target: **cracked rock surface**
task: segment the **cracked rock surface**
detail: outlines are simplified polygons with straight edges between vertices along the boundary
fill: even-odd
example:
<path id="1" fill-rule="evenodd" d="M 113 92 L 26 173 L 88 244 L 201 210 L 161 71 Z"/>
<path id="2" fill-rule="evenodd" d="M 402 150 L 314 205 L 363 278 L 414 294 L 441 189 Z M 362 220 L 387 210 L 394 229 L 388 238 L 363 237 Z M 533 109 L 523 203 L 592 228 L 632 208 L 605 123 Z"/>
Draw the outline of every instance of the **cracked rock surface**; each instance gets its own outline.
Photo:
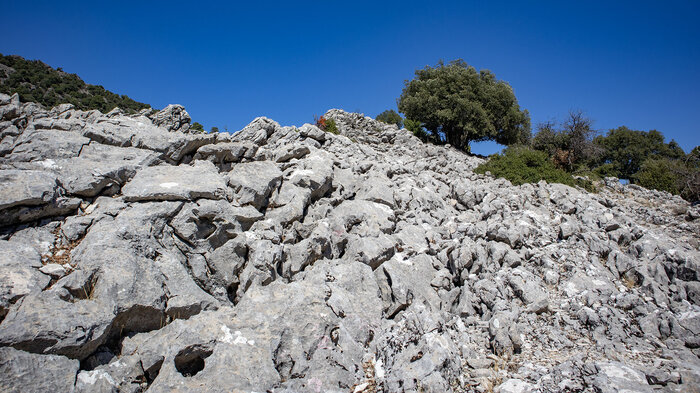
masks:
<path id="1" fill-rule="evenodd" d="M 314 126 L 286 127 L 260 117 L 235 134 L 188 134 L 190 117 L 181 105 L 127 115 L 121 112 L 80 111 L 65 103 L 50 110 L 0 94 L 0 392 L 154 392 L 546 392 L 569 391 L 598 392 L 694 392 L 700 383 L 700 208 L 668 194 L 605 180 L 597 193 L 544 182 L 515 186 L 504 180 L 476 174 L 471 171 L 483 161 L 448 147 L 424 144 L 407 131 L 355 114 L 333 109 L 324 116 L 337 122 L 339 135 L 325 133 Z"/>

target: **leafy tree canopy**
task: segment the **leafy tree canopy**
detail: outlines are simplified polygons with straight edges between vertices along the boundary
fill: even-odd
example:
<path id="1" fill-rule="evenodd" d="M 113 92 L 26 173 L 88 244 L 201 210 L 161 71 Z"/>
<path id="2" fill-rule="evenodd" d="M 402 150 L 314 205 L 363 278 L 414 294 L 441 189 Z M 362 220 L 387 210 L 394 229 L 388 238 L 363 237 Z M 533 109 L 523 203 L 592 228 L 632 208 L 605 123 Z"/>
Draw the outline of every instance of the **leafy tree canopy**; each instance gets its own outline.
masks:
<path id="1" fill-rule="evenodd" d="M 204 133 L 205 131 L 203 125 L 197 122 L 195 122 L 191 124 L 190 129 L 192 131 L 200 133 Z"/>
<path id="2" fill-rule="evenodd" d="M 376 120 L 380 121 L 387 124 L 393 124 L 397 125 L 400 130 L 403 126 L 403 119 L 400 114 L 393 110 L 386 110 L 376 116 Z"/>
<path id="3" fill-rule="evenodd" d="M 615 171 L 614 176 L 625 179 L 631 179 L 634 174 L 640 170 L 643 162 L 650 158 L 661 159 L 659 158 L 678 159 L 685 157 L 685 153 L 675 141 L 665 144 L 663 135 L 659 131 L 653 130 L 647 132 L 632 130 L 624 126 L 610 130 L 605 136 L 600 136 L 595 139 L 595 143 L 602 148 L 603 152 L 601 159 L 603 164 L 611 164 Z M 655 164 L 657 168 L 661 164 Z"/>
<path id="4" fill-rule="evenodd" d="M 530 135 L 530 121 L 528 111 L 520 109 L 512 89 L 506 82 L 496 80 L 495 75 L 487 70 L 477 71 L 462 60 L 455 60 L 445 65 L 442 61 L 435 67 L 428 66 L 415 72 L 416 76 L 413 80 L 407 81 L 398 102 L 398 109 L 409 118 L 421 122 L 430 133 L 432 141 L 449 143 L 456 147 L 467 150 L 471 141 L 493 140 L 501 144 L 508 145 L 527 142 Z"/>
<path id="5" fill-rule="evenodd" d="M 407 130 L 412 132 L 415 136 L 419 138 L 423 141 L 426 142 L 429 136 L 425 130 L 421 122 L 407 118 L 404 121 L 404 126 Z"/>

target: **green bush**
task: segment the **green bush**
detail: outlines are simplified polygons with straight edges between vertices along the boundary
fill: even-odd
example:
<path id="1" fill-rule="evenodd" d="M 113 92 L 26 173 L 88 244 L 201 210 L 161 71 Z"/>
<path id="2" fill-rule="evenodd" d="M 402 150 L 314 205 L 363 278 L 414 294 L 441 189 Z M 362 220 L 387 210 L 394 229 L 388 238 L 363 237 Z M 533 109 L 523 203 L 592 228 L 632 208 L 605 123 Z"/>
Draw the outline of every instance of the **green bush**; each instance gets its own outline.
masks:
<path id="1" fill-rule="evenodd" d="M 697 147 L 683 159 L 655 158 L 649 158 L 642 163 L 640 170 L 633 175 L 632 179 L 634 183 L 646 188 L 666 191 L 675 195 L 679 195 L 690 202 L 700 201 L 700 148 Z"/>
<path id="2" fill-rule="evenodd" d="M 321 130 L 335 134 L 339 134 L 339 133 L 336 122 L 332 119 L 327 119 L 323 116 L 322 116 L 318 118 L 315 117 L 316 121 L 315 119 L 316 126 L 320 128 Z"/>
<path id="3" fill-rule="evenodd" d="M 602 178 L 609 177 L 618 177 L 618 173 L 617 170 L 613 164 L 607 163 L 609 164 L 604 164 L 595 168 L 592 172 L 596 174 L 597 176 Z"/>
<path id="4" fill-rule="evenodd" d="M 557 150 L 562 150 L 566 148 L 565 139 L 564 135 L 556 129 L 556 123 L 552 121 L 548 121 L 537 125 L 537 131 L 531 141 L 531 147 L 536 150 L 545 152 L 551 156 L 554 155 Z"/>
<path id="5" fill-rule="evenodd" d="M 339 133 L 336 122 L 332 119 L 327 119 L 326 122 L 325 131 L 333 134 L 337 134 Z"/>
<path id="6" fill-rule="evenodd" d="M 665 158 L 651 158 L 646 160 L 642 163 L 639 171 L 632 176 L 634 183 L 643 187 L 650 189 L 665 191 L 676 195 L 680 193 L 679 185 L 681 181 L 683 170 L 681 162 L 672 160 Z"/>
<path id="7" fill-rule="evenodd" d="M 404 126 L 407 130 L 412 132 L 414 136 L 419 137 L 422 141 L 427 142 L 429 135 L 423 127 L 421 122 L 406 118 L 404 121 Z"/>
<path id="8" fill-rule="evenodd" d="M 593 192 L 594 188 L 590 181 L 575 178 L 565 171 L 554 166 L 546 153 L 538 151 L 522 146 L 514 146 L 506 149 L 502 154 L 491 156 L 488 161 L 484 163 L 475 169 L 476 173 L 484 174 L 488 171 L 494 176 L 504 178 L 508 180 L 515 185 L 521 185 L 527 183 L 534 183 L 544 180 L 550 183 L 560 183 L 572 186 L 579 186 Z"/>
<path id="9" fill-rule="evenodd" d="M 386 110 L 381 113 L 377 115 L 375 119 L 381 122 L 388 124 L 395 124 L 400 130 L 403 126 L 403 120 L 401 116 L 396 111 L 392 110 Z"/>
<path id="10" fill-rule="evenodd" d="M 680 192 L 682 197 L 689 201 L 693 202 L 700 201 L 700 146 L 697 146 L 685 157 L 684 162 L 686 169 L 685 175 L 682 179 L 681 191 Z"/>

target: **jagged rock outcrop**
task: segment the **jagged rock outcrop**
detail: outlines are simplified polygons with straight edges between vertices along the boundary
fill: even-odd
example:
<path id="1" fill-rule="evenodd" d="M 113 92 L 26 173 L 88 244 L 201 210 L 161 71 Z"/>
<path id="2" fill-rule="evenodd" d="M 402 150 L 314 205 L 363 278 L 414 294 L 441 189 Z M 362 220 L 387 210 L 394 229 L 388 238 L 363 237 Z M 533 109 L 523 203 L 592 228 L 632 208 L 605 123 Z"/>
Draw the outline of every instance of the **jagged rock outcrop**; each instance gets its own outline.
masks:
<path id="1" fill-rule="evenodd" d="M 172 132 L 179 131 L 184 132 L 188 132 L 190 127 L 191 118 L 183 106 L 171 104 L 162 110 L 152 115 L 153 124 L 166 129 Z"/>
<path id="2" fill-rule="evenodd" d="M 537 183 L 514 187 L 507 181 L 472 173 L 481 160 L 445 146 L 425 145 L 410 133 L 356 114 L 331 109 L 325 116 L 336 121 L 341 135 L 327 134 L 314 126 L 286 127 L 260 117 L 236 134 L 187 134 L 184 107 L 173 107 L 153 116 L 78 111 L 66 104 L 49 110 L 0 95 L 0 387 L 1 391 L 21 391 L 136 392 L 204 391 L 239 392 L 453 392 L 654 391 L 688 392 L 700 385 L 700 208 L 666 194 L 607 180 L 596 194 L 558 184 Z"/>

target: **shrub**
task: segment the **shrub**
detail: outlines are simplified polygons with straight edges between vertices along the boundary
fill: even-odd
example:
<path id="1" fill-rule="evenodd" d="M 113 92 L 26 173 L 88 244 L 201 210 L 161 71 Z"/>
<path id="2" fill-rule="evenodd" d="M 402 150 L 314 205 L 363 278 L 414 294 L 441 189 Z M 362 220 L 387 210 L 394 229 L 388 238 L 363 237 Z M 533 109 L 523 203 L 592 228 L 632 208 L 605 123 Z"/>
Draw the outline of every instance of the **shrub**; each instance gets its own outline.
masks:
<path id="1" fill-rule="evenodd" d="M 403 120 L 401 116 L 396 111 L 392 110 L 386 110 L 381 113 L 377 115 L 375 119 L 384 123 L 389 124 L 395 124 L 400 130 L 403 126 Z"/>
<path id="2" fill-rule="evenodd" d="M 686 157 L 684 161 L 686 168 L 686 173 L 682 180 L 681 192 L 681 196 L 687 200 L 693 202 L 700 201 L 700 146 L 696 146 Z"/>
<path id="3" fill-rule="evenodd" d="M 475 169 L 476 173 L 485 174 L 488 170 L 493 176 L 505 178 L 515 185 L 520 185 L 526 183 L 534 183 L 544 180 L 550 183 L 560 183 L 572 186 L 579 186 L 591 191 L 595 189 L 590 181 L 575 178 L 565 171 L 554 166 L 549 157 L 545 152 L 538 151 L 522 146 L 514 146 L 506 149 L 502 154 L 491 156 L 488 161 L 484 163 Z"/>
<path id="4" fill-rule="evenodd" d="M 323 116 L 319 117 L 321 118 L 317 118 L 315 122 L 317 127 L 319 127 L 321 130 L 335 134 L 339 134 L 339 132 L 336 123 L 333 119 L 327 119 Z"/>
<path id="5" fill-rule="evenodd" d="M 557 168 L 565 170 L 571 170 L 571 155 L 572 157 L 571 151 L 558 149 L 551 157 L 551 161 Z"/>
<path id="6" fill-rule="evenodd" d="M 214 133 L 218 133 L 219 132 L 219 128 L 215 126 L 213 127 L 212 127 L 210 132 Z"/>
<path id="7" fill-rule="evenodd" d="M 613 164 L 604 164 L 595 168 L 593 171 L 594 174 L 601 178 L 610 177 L 617 177 L 618 173 L 617 170 Z"/>
<path id="8" fill-rule="evenodd" d="M 593 143 L 593 138 L 597 132 L 592 129 L 592 120 L 584 116 L 581 111 L 571 111 L 566 119 L 558 130 L 556 123 L 551 121 L 539 124 L 537 132 L 532 139 L 531 146 L 536 150 L 543 151 L 552 157 L 553 162 L 557 167 L 571 172 L 575 171 L 586 170 L 592 161 L 596 161 L 600 153 L 600 148 Z"/>
<path id="9" fill-rule="evenodd" d="M 427 142 L 429 135 L 422 126 L 421 122 L 406 118 L 404 121 L 404 126 L 407 130 L 412 132 L 414 136 L 419 137 L 422 141 Z"/>
<path id="10" fill-rule="evenodd" d="M 335 134 L 339 134 L 339 132 L 336 123 L 333 119 L 328 119 L 326 122 L 326 126 L 325 131 Z"/>
<path id="11" fill-rule="evenodd" d="M 563 142 L 563 136 L 560 132 L 556 130 L 556 123 L 552 121 L 537 124 L 537 131 L 531 141 L 531 145 L 533 149 L 545 152 L 551 156 L 558 150 L 565 148 L 565 144 Z"/>
<path id="12" fill-rule="evenodd" d="M 665 191 L 678 195 L 691 202 L 700 201 L 700 148 L 697 147 L 683 159 L 655 158 L 649 158 L 642 163 L 640 170 L 633 175 L 632 179 L 634 183 L 646 188 Z"/>
<path id="13" fill-rule="evenodd" d="M 683 172 L 682 162 L 670 160 L 666 158 L 651 158 L 644 161 L 641 166 L 639 171 L 632 176 L 634 183 L 646 188 L 665 191 L 676 195 L 680 193 L 679 185 L 681 181 L 681 177 Z"/>

